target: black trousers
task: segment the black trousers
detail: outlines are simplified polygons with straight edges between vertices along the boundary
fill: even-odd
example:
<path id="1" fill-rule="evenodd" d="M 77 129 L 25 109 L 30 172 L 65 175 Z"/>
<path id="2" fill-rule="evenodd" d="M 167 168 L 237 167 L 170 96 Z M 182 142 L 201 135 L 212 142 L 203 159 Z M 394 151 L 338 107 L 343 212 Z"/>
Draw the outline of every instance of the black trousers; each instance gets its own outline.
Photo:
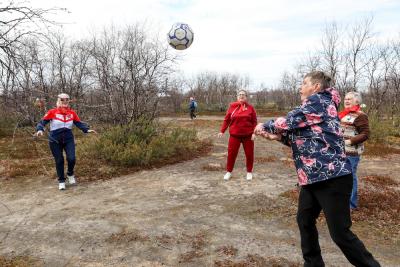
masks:
<path id="1" fill-rule="evenodd" d="M 195 109 L 190 109 L 190 117 L 191 119 L 196 118 Z"/>
<path id="2" fill-rule="evenodd" d="M 376 267 L 380 265 L 367 250 L 364 245 L 350 229 L 352 224 L 350 214 L 349 202 L 352 189 L 352 183 L 353 181 L 352 174 L 330 179 L 301 187 L 299 198 L 297 217 L 297 221 L 300 232 L 301 240 L 301 245 L 304 261 L 304 266 L 307 267 L 325 266 L 321 254 L 318 238 L 318 232 L 316 226 L 316 220 L 323 209 L 331 238 L 339 247 L 351 264 L 358 267 Z"/>
<path id="3" fill-rule="evenodd" d="M 67 163 L 67 175 L 73 175 L 74 173 L 74 168 L 76 160 L 75 153 L 75 143 L 73 138 L 70 139 L 63 142 L 59 141 L 50 141 L 49 144 L 52 153 L 55 160 L 58 179 L 59 183 L 65 183 L 64 166 L 64 160 L 63 151 L 64 149 L 66 153 Z"/>

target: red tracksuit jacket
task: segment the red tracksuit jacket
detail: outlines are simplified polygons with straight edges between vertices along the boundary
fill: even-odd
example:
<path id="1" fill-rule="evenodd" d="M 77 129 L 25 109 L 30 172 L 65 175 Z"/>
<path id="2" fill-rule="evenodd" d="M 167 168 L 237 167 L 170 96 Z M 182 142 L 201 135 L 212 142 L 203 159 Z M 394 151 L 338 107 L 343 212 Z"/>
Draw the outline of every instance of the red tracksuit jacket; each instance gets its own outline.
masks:
<path id="1" fill-rule="evenodd" d="M 257 119 L 256 112 L 253 106 L 245 102 L 241 106 L 240 102 L 233 102 L 228 109 L 222 125 L 220 131 L 223 134 L 229 126 L 229 131 L 230 135 L 239 136 L 247 136 L 252 134 L 257 124 Z"/>

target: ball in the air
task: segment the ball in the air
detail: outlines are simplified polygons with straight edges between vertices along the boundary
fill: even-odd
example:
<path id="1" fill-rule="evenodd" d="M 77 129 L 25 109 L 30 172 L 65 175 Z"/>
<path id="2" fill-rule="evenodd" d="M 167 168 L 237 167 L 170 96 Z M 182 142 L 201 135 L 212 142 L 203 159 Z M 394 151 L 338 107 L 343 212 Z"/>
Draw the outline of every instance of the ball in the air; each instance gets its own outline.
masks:
<path id="1" fill-rule="evenodd" d="M 174 49 L 181 50 L 187 49 L 192 43 L 193 42 L 194 34 L 192 30 L 188 24 L 182 23 L 175 23 L 170 30 L 167 37 L 168 37 L 168 41 L 169 45 L 173 47 Z"/>

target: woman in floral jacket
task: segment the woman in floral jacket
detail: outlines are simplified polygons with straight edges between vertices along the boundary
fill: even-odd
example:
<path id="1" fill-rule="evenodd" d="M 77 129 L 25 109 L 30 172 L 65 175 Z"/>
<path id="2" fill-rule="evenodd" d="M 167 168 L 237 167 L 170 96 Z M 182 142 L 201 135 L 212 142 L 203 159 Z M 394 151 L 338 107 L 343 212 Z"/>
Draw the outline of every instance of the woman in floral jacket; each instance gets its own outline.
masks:
<path id="1" fill-rule="evenodd" d="M 306 75 L 300 89 L 302 105 L 288 113 L 286 118 L 279 118 L 256 126 L 255 133 L 271 140 L 279 140 L 292 148 L 300 189 L 297 218 L 301 239 L 301 246 L 305 263 L 304 266 L 324 266 L 318 239 L 318 233 L 315 223 L 322 209 L 324 212 L 330 233 L 333 240 L 340 248 L 348 260 L 355 266 L 380 266 L 358 238 L 350 229 L 351 225 L 349 202 L 352 186 L 352 178 L 351 167 L 345 155 L 343 138 L 340 128 L 340 124 L 337 114 L 337 108 L 340 102 L 340 96 L 334 88 L 330 88 L 331 78 L 319 70 Z"/>

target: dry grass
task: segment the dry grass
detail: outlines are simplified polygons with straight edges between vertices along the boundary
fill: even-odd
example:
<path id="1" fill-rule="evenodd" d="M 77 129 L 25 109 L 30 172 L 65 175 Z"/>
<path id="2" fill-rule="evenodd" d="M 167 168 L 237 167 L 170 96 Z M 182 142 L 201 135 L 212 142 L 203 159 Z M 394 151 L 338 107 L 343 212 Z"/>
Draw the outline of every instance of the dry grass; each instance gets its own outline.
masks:
<path id="1" fill-rule="evenodd" d="M 231 257 L 236 256 L 238 252 L 238 249 L 230 245 L 228 246 L 223 246 L 216 249 L 215 252 L 216 252 L 220 255 L 223 255 Z"/>
<path id="2" fill-rule="evenodd" d="M 273 118 L 280 117 L 284 117 L 286 116 L 288 111 L 281 111 L 267 110 L 259 109 L 259 107 L 256 111 L 258 116 L 269 117 L 275 117 Z"/>
<path id="3" fill-rule="evenodd" d="M 291 201 L 284 197 L 280 197 L 277 199 L 272 198 L 264 194 L 259 193 L 249 196 L 245 196 L 238 198 L 233 202 L 231 202 L 226 205 L 226 211 L 231 212 L 249 218 L 265 217 L 270 218 L 285 218 L 285 221 L 291 221 L 292 219 L 288 217 L 294 217 L 296 213 L 296 207 Z"/>
<path id="4" fill-rule="evenodd" d="M 290 147 L 286 146 L 282 146 L 282 152 L 284 153 L 284 157 L 280 158 L 280 160 L 284 165 L 285 166 L 289 168 L 293 168 L 295 167 L 294 162 L 292 155 L 292 151 Z"/>
<path id="5" fill-rule="evenodd" d="M 32 257 L 28 256 L 5 257 L 1 256 L 0 255 L 0 266 L 3 267 L 39 267 L 44 266 L 44 264 L 42 260 L 36 259 Z"/>
<path id="6" fill-rule="evenodd" d="M 287 198 L 293 202 L 294 203 L 296 203 L 298 199 L 299 195 L 299 188 L 294 188 L 296 189 L 288 190 L 280 194 L 280 196 Z"/>
<path id="7" fill-rule="evenodd" d="M 391 154 L 396 154 L 396 155 L 400 154 L 400 149 L 389 146 L 385 144 L 376 143 L 370 142 L 366 142 L 365 146 L 365 150 L 364 155 L 379 157 L 385 157 Z"/>
<path id="8" fill-rule="evenodd" d="M 400 195 L 399 183 L 394 180 L 393 178 L 384 176 L 368 176 L 359 178 L 359 188 L 358 192 L 359 200 L 358 199 L 359 207 L 352 212 L 352 219 L 356 226 L 359 225 L 363 225 L 360 230 L 370 237 L 371 237 L 372 233 L 377 236 L 380 236 L 387 240 L 392 240 L 394 243 L 399 242 L 400 238 L 399 224 L 400 218 Z M 281 194 L 281 196 L 290 200 L 292 208 L 296 206 L 298 195 L 298 190 L 294 189 L 295 190 L 289 190 Z M 323 221 L 325 220 L 322 212 L 317 221 Z"/>
<path id="9" fill-rule="evenodd" d="M 160 246 L 166 249 L 172 249 L 177 246 L 183 247 L 186 251 L 178 256 L 179 263 L 188 263 L 193 261 L 197 258 L 200 258 L 209 254 L 205 251 L 208 244 L 207 232 L 203 231 L 193 234 L 184 233 L 180 235 L 175 237 L 165 234 L 158 236 L 151 236 L 144 234 L 137 230 L 125 230 L 115 233 L 106 239 L 106 242 L 114 244 L 118 246 L 125 246 L 131 243 L 146 243 L 151 246 L 152 244 Z"/>
<path id="10" fill-rule="evenodd" d="M 387 176 L 366 176 L 361 178 L 363 182 L 375 186 L 373 187 L 378 187 L 387 189 L 388 187 L 395 186 L 399 185 L 399 183 L 392 178 Z"/>
<path id="11" fill-rule="evenodd" d="M 187 234 L 183 234 L 176 243 L 181 244 L 186 244 L 186 246 L 190 246 L 190 250 L 186 252 L 179 255 L 179 263 L 185 263 L 192 262 L 194 259 L 203 257 L 209 254 L 203 250 L 205 249 L 205 248 L 208 243 L 206 231 L 201 231 L 193 235 Z"/>
<path id="12" fill-rule="evenodd" d="M 203 249 L 206 246 L 207 242 L 207 237 L 206 232 L 202 231 L 199 232 L 193 235 L 186 234 L 182 234 L 182 235 L 178 241 L 178 243 L 182 243 L 189 244 L 191 248 L 195 250 L 199 250 Z"/>
<path id="13" fill-rule="evenodd" d="M 182 127 L 200 129 L 207 128 L 214 129 L 218 129 L 221 125 L 223 120 L 223 116 L 221 116 L 221 120 L 207 120 L 199 118 L 199 119 L 184 121 L 179 121 L 179 126 Z M 169 123 L 168 126 L 171 127 L 177 123 Z"/>
<path id="14" fill-rule="evenodd" d="M 195 125 L 197 129 L 206 128 L 219 128 L 221 126 L 223 119 L 223 117 L 221 117 L 221 120 L 206 120 L 198 119 L 194 120 L 194 125 Z"/>
<path id="15" fill-rule="evenodd" d="M 277 157 L 273 156 L 269 156 L 265 157 L 255 157 L 255 163 L 269 163 L 274 162 L 278 160 Z"/>
<path id="16" fill-rule="evenodd" d="M 202 165 L 201 169 L 204 171 L 223 171 L 225 170 L 225 166 L 223 164 L 217 163 L 210 163 Z"/>
<path id="17" fill-rule="evenodd" d="M 400 146 L 400 137 L 399 135 L 397 136 L 388 136 L 387 138 L 387 142 L 391 145 L 396 146 Z"/>
<path id="18" fill-rule="evenodd" d="M 193 261 L 194 259 L 203 257 L 208 254 L 204 253 L 206 252 L 196 250 L 192 250 L 187 252 L 186 252 L 180 255 L 179 258 L 179 263 L 188 263 Z"/>
<path id="19" fill-rule="evenodd" d="M 150 236 L 141 234 L 138 230 L 135 230 L 129 231 L 124 230 L 120 232 L 112 234 L 109 238 L 105 240 L 110 243 L 125 244 L 133 242 L 143 242 L 150 241 Z"/>
<path id="20" fill-rule="evenodd" d="M 282 158 L 281 161 L 285 167 L 286 166 L 288 168 L 294 169 L 295 168 L 294 161 L 292 159 L 288 158 Z"/>
<path id="21" fill-rule="evenodd" d="M 16 135 L 14 138 L 10 137 L 1 138 L 0 147 L 0 160 L 2 168 L 0 168 L 0 175 L 7 179 L 28 176 L 32 176 L 49 175 L 48 169 L 54 168 L 54 161 L 49 150 L 47 140 L 46 142 L 40 141 L 42 140 L 32 138 L 29 134 L 23 132 Z"/>
<path id="22" fill-rule="evenodd" d="M 33 138 L 29 130 L 24 129 L 18 132 L 13 139 L 11 136 L 0 138 L 0 177 L 7 179 L 12 179 L 30 176 L 43 176 L 56 178 L 55 164 L 49 148 L 47 138 Z M 212 144 L 210 140 L 199 140 L 200 143 L 195 151 L 191 153 L 181 153 L 175 157 L 171 157 L 152 165 L 143 167 L 123 167 L 113 165 L 105 161 L 85 156 L 86 143 L 91 142 L 93 138 L 89 138 L 77 132 L 75 138 L 77 144 L 76 151 L 77 162 L 75 172 L 80 182 L 85 181 L 104 180 L 134 172 L 143 169 L 153 168 L 176 163 L 188 160 L 208 154 L 212 148 Z"/>
<path id="23" fill-rule="evenodd" d="M 379 176 L 368 176 L 361 179 L 360 180 L 361 185 L 359 189 L 359 207 L 351 213 L 353 221 L 368 225 L 370 225 L 372 230 L 386 239 L 392 240 L 395 242 L 400 242 L 400 236 L 399 226 L 400 218 L 400 196 L 399 183 L 389 177 Z"/>
<path id="24" fill-rule="evenodd" d="M 163 246 L 169 246 L 175 243 L 175 242 L 174 238 L 166 234 L 164 234 L 160 236 L 156 236 L 155 239 L 157 243 Z"/>
<path id="25" fill-rule="evenodd" d="M 271 257 L 265 258 L 256 254 L 255 255 L 249 254 L 245 259 L 237 261 L 230 260 L 216 261 L 214 262 L 214 266 L 217 267 L 299 267 L 302 265 L 299 263 L 293 262 L 283 258 L 275 257 Z"/>

